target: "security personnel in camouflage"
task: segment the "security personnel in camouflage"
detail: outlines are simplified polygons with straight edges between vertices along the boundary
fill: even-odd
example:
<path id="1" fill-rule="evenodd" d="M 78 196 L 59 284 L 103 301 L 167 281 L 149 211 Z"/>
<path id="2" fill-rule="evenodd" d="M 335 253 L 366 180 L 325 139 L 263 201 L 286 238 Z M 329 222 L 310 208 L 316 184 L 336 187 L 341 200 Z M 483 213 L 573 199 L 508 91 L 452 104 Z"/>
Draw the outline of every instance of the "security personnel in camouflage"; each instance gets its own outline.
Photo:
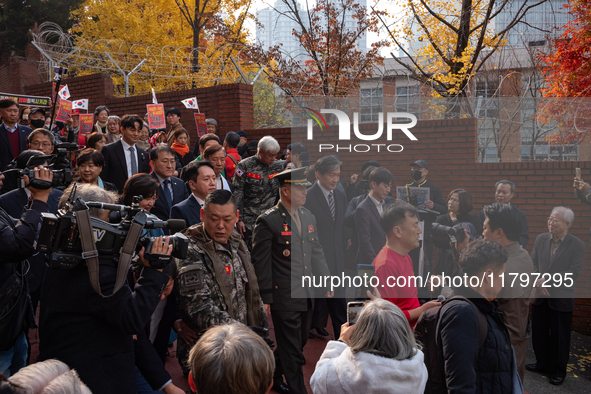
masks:
<path id="1" fill-rule="evenodd" d="M 238 231 L 242 234 L 249 250 L 252 250 L 252 233 L 257 217 L 276 203 L 279 187 L 278 182 L 272 177 L 283 170 L 281 163 L 275 159 L 280 149 L 278 142 L 272 137 L 266 136 L 259 141 L 257 154 L 239 162 L 232 180 L 234 187 L 234 192 L 240 216 L 237 226 Z"/>
<path id="2" fill-rule="evenodd" d="M 330 275 L 322 248 L 318 240 L 316 220 L 313 214 L 303 206 L 306 200 L 306 187 L 311 186 L 305 177 L 305 168 L 284 171 L 274 177 L 280 182 L 281 194 L 279 203 L 258 218 L 254 229 L 252 259 L 265 307 L 271 314 L 275 331 L 277 346 L 275 353 L 276 365 L 274 380 L 274 390 L 280 393 L 306 393 L 302 369 L 305 360 L 302 351 L 307 341 L 312 319 L 314 296 L 325 296 L 332 297 L 333 293 L 323 289 L 319 295 L 311 284 L 302 285 L 303 277 L 316 277 L 315 283 L 322 277 Z M 283 374 L 289 387 L 289 392 L 283 383 Z"/>
<path id="3" fill-rule="evenodd" d="M 196 333 L 196 339 L 190 343 L 185 342 L 182 336 L 179 337 L 177 356 L 183 372 L 189 373 L 187 362 L 190 349 L 208 328 L 218 325 L 238 322 L 251 327 L 258 333 L 268 337 L 267 318 L 259 292 L 257 279 L 250 259 L 250 255 L 240 236 L 234 229 L 238 216 L 234 199 L 230 191 L 217 189 L 206 197 L 201 213 L 202 223 L 190 227 L 185 233 L 190 240 L 187 258 L 178 261 L 178 275 L 175 286 L 178 294 L 181 316 L 184 323 Z"/>

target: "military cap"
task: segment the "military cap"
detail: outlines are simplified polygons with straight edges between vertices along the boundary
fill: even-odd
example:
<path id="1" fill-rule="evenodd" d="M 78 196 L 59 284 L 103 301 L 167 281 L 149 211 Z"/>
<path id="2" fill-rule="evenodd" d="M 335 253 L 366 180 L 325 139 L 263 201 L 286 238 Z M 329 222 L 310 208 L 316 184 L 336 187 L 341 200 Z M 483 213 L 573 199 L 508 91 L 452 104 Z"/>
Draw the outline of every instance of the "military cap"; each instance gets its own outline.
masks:
<path id="1" fill-rule="evenodd" d="M 300 167 L 302 168 L 289 169 L 281 172 L 273 177 L 278 180 L 280 184 L 286 183 L 297 186 L 302 186 L 309 187 L 313 184 L 309 182 L 306 177 L 306 171 L 308 167 Z"/>

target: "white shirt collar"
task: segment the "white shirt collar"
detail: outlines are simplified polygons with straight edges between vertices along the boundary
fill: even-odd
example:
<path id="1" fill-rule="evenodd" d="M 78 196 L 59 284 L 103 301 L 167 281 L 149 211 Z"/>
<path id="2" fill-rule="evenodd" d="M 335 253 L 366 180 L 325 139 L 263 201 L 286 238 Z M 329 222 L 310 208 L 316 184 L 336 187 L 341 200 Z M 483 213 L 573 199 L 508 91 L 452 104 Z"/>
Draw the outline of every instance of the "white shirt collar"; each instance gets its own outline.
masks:
<path id="1" fill-rule="evenodd" d="M 378 210 L 382 207 L 384 202 L 383 200 L 380 202 L 372 196 L 370 195 L 372 194 L 368 194 L 368 195 L 374 203 L 378 209 Z"/>
<path id="2" fill-rule="evenodd" d="M 200 205 L 202 208 L 204 205 L 204 200 L 201 200 L 198 196 L 193 193 L 191 195 Z"/>
<path id="3" fill-rule="evenodd" d="M 24 190 L 27 196 L 28 201 L 29 200 L 31 199 L 32 193 L 28 188 L 24 188 Z"/>
<path id="4" fill-rule="evenodd" d="M 318 185 L 325 197 L 328 201 L 328 198 L 329 194 L 333 191 L 330 191 L 326 189 L 322 186 L 320 182 L 317 182 Z M 334 197 L 334 192 L 333 195 Z"/>
<path id="5" fill-rule="evenodd" d="M 124 151 L 128 151 L 130 147 L 132 147 L 133 146 L 136 152 L 137 152 L 137 148 L 135 148 L 135 144 L 133 145 L 130 145 L 126 143 L 123 139 L 119 140 L 121 141 Z"/>
<path id="6" fill-rule="evenodd" d="M 170 177 L 168 178 L 163 178 L 159 176 L 155 171 L 154 173 L 156 176 L 160 183 L 161 184 L 163 184 L 164 181 L 170 179 Z"/>
<path id="7" fill-rule="evenodd" d="M 16 131 L 18 128 L 18 123 L 14 125 L 14 127 L 13 128 L 9 128 L 4 122 L 1 123 L 4 125 L 5 129 L 12 133 Z"/>

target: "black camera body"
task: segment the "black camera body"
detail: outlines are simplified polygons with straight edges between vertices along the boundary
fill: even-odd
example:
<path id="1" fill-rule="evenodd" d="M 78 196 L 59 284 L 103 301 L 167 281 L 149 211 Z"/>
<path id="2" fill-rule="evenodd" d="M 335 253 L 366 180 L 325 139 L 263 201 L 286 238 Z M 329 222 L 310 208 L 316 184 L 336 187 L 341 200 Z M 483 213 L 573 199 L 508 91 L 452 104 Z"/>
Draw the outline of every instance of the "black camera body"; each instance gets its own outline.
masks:
<path id="1" fill-rule="evenodd" d="M 112 204 L 93 203 L 93 202 L 86 203 L 78 199 L 70 210 L 56 214 L 43 213 L 41 226 L 36 247 L 37 251 L 47 254 L 48 266 L 53 269 L 71 269 L 84 262 L 83 251 L 79 228 L 74 212 L 89 207 L 126 211 L 128 215 L 118 224 L 111 224 L 95 217 L 90 217 L 92 232 L 100 264 L 118 264 L 122 248 L 126 241 L 132 221 L 143 224 L 143 229 L 170 228 L 169 222 L 153 219 L 142 209 Z M 172 256 L 181 259 L 186 258 L 189 241 L 183 234 L 177 233 L 168 237 L 173 247 Z M 160 269 L 167 265 L 165 260 L 149 258 L 152 246 L 157 238 L 152 237 L 147 233 L 143 233 L 135 247 L 137 253 L 145 246 L 145 258 L 150 261 L 162 261 L 162 267 L 151 264 L 152 268 Z M 171 220 L 172 227 L 179 227 L 178 221 Z"/>
<path id="2" fill-rule="evenodd" d="M 433 237 L 439 239 L 443 241 L 450 241 L 454 243 L 462 242 L 465 238 L 465 231 L 462 226 L 458 225 L 451 227 L 447 226 L 437 223 L 433 223 L 431 231 Z"/>

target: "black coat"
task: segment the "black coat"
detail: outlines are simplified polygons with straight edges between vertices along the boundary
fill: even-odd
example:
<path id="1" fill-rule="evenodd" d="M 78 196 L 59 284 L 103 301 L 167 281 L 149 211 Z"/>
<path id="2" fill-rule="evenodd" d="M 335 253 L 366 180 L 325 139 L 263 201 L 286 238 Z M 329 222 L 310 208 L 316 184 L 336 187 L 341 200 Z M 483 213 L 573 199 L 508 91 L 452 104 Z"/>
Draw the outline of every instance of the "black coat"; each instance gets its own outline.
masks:
<path id="1" fill-rule="evenodd" d="M 342 238 L 342 233 L 346 201 L 345 194 L 338 189 L 334 189 L 335 213 L 335 220 L 333 220 L 327 200 L 324 195 L 317 181 L 313 186 L 308 189 L 305 207 L 316 217 L 318 236 L 322 246 L 327 265 L 332 275 L 340 275 L 344 269 L 344 260 Z"/>
<path id="2" fill-rule="evenodd" d="M 517 241 L 525 250 L 529 240 L 529 231 L 527 217 L 525 213 L 519 209 L 513 204 L 511 204 L 516 210 L 520 218 L 522 225 L 522 232 L 518 241 Z M 486 218 L 484 212 L 484 208 L 479 215 L 483 224 Z"/>
<path id="3" fill-rule="evenodd" d="M 168 275 L 147 267 L 143 269 L 133 292 L 126 283 L 113 297 L 103 298 L 92 289 L 86 264 L 81 264 L 72 269 L 48 270 L 43 281 L 39 328 L 40 342 L 39 361 L 55 358 L 76 369 L 82 381 L 96 394 L 118 393 L 135 394 L 135 361 L 132 335 L 144 330 L 158 302 L 161 294 L 169 279 Z M 116 268 L 110 264 L 101 264 L 100 269 L 100 281 L 103 294 L 111 294 L 115 282 Z"/>
<path id="4" fill-rule="evenodd" d="M 170 209 L 167 207 L 165 197 L 162 188 L 165 187 L 161 184 L 159 188 L 159 196 L 151 210 L 150 213 L 156 216 L 161 220 L 168 220 L 170 217 Z M 183 181 L 175 177 L 169 177 L 172 184 L 173 194 L 173 200 L 170 208 L 175 205 L 185 200 L 188 196 L 187 190 Z M 152 176 L 156 180 L 158 179 L 155 173 L 153 171 Z"/>
<path id="5" fill-rule="evenodd" d="M 469 303 L 462 301 L 452 301 L 447 310 L 440 317 L 437 341 L 442 355 L 447 388 L 449 393 L 477 393 L 504 394 L 512 392 L 512 383 L 513 351 L 508 332 L 503 321 L 502 314 L 496 311 L 497 301 L 489 302 L 473 290 L 468 288 L 455 289 L 455 294 L 462 295 L 470 299 L 485 316 L 488 324 L 488 332 L 483 346 L 479 349 L 478 318 L 476 312 Z"/>
<path id="6" fill-rule="evenodd" d="M 0 238 L 3 244 L 2 251 L 0 255 L 0 288 L 11 275 L 17 272 L 17 264 L 22 261 L 29 258 L 36 252 L 33 246 L 36 236 L 42 212 L 47 212 L 49 208 L 46 203 L 35 199 L 31 204 L 29 209 L 25 210 L 19 220 L 14 219 L 0 208 Z M 25 320 L 18 323 L 24 326 L 28 323 L 33 323 Z M 8 348 L 0 350 L 1 351 L 8 350 Z M 11 314 L 17 312 L 15 309 Z M 7 319 L 12 318 L 8 315 Z M 32 309 L 29 314 L 32 315 Z"/>
<path id="7" fill-rule="evenodd" d="M 4 209 L 12 218 L 21 217 L 30 202 L 24 189 L 17 189 L 0 196 L 0 208 Z M 29 258 L 30 267 L 26 275 L 30 293 L 36 291 L 39 287 L 46 269 L 45 260 L 45 254 L 38 253 Z M 48 212 L 56 214 L 57 212 L 59 201 L 63 193 L 53 188 L 48 199 L 49 208 Z"/>
<path id="8" fill-rule="evenodd" d="M 554 258 L 550 258 L 551 241 L 552 233 L 547 233 L 541 234 L 536 238 L 531 256 L 534 267 L 534 272 L 544 274 L 559 274 L 562 280 L 563 286 L 558 286 L 551 278 L 547 283 L 547 289 L 550 294 L 550 298 L 548 298 L 548 306 L 553 310 L 560 312 L 573 312 L 575 307 L 575 288 L 574 283 L 579 276 L 585 261 L 586 249 L 584 242 L 569 232 L 565 237 L 563 241 L 555 252 Z M 534 305 L 539 305 L 545 297 L 539 297 L 534 300 Z M 566 286 L 569 284 L 566 278 L 572 278 L 572 286 Z"/>
<path id="9" fill-rule="evenodd" d="M 297 227 L 292 221 L 290 213 L 280 202 L 278 205 L 268 210 L 257 218 L 254 229 L 253 238 L 252 263 L 256 272 L 261 296 L 264 304 L 271 304 L 271 310 L 290 312 L 304 312 L 308 310 L 308 299 L 311 298 L 313 304 L 315 296 L 319 296 L 311 286 L 302 287 L 302 277 L 315 275 L 324 276 L 330 275 L 325 259 L 322 247 L 319 242 L 315 216 L 303 206 L 298 208 L 300 217 L 302 234 L 298 234 Z"/>
<path id="10" fill-rule="evenodd" d="M 170 219 L 181 219 L 185 220 L 185 227 L 187 228 L 195 224 L 201 223 L 200 215 L 201 205 L 197 202 L 196 198 L 190 195 L 185 200 L 177 204 L 172 207 L 171 212 Z"/>
<path id="11" fill-rule="evenodd" d="M 443 214 L 447 212 L 447 205 L 444 199 L 439 187 L 427 180 L 419 184 L 415 181 L 407 185 L 411 187 L 430 188 L 430 199 L 434 204 L 432 210 L 440 213 L 438 214 Z M 425 220 L 425 232 L 429 232 L 431 229 L 431 225 L 436 219 L 438 215 L 429 213 L 421 213 L 421 220 Z"/>
<path id="12" fill-rule="evenodd" d="M 101 151 L 105 160 L 105 164 L 100 175 L 102 180 L 112 183 L 116 186 L 119 193 L 122 193 L 124 185 L 128 178 L 126 158 L 121 140 L 104 146 Z M 138 173 L 149 173 L 149 154 L 136 145 L 138 161 Z"/>
<path id="13" fill-rule="evenodd" d="M 17 129 L 15 132 L 19 134 L 20 152 L 13 152 L 8 135 L 8 132 L 5 127 L 3 123 L 0 123 L 0 172 L 6 170 L 8 164 L 22 152 L 27 149 L 27 139 L 28 135 L 32 132 L 32 129 L 28 127 L 20 125 L 17 125 Z"/>
<path id="14" fill-rule="evenodd" d="M 355 223 L 358 239 L 358 249 L 356 259 L 356 264 L 371 264 L 377 255 L 386 243 L 386 235 L 382 229 L 380 222 L 380 216 L 374 202 L 369 194 L 359 205 L 355 212 Z"/>

